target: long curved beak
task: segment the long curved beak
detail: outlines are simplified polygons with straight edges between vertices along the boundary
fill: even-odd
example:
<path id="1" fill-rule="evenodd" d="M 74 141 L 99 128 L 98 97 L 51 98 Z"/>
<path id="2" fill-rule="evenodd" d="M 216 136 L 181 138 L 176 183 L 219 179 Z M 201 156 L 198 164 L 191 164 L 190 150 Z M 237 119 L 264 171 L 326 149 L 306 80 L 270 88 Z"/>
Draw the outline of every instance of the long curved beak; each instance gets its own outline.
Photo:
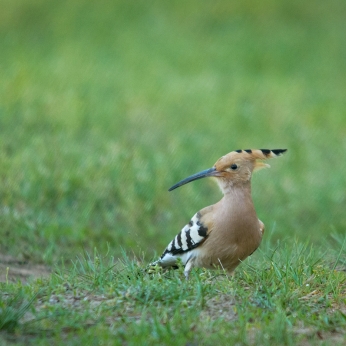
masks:
<path id="1" fill-rule="evenodd" d="M 200 172 L 190 176 L 182 180 L 176 184 L 171 187 L 168 191 L 171 191 L 179 187 L 192 181 L 197 180 L 202 178 L 207 177 L 217 176 L 219 172 L 215 169 L 217 168 L 212 167 L 212 168 L 204 170 Z"/>

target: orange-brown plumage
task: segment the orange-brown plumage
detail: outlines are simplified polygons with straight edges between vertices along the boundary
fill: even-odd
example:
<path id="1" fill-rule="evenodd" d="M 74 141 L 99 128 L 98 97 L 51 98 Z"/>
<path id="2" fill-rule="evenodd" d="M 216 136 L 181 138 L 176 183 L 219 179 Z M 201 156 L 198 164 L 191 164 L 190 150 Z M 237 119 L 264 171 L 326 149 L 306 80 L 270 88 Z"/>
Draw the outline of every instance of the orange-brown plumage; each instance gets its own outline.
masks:
<path id="1" fill-rule="evenodd" d="M 191 176 L 174 185 L 170 190 L 174 189 L 191 181 L 206 177 L 215 177 L 224 195 L 222 199 L 214 205 L 204 208 L 193 216 L 191 220 L 173 240 L 167 247 L 159 260 L 154 263 L 166 267 L 174 266 L 179 257 L 185 266 L 185 274 L 187 278 L 191 270 L 194 266 L 209 268 L 221 267 L 231 272 L 247 257 L 253 253 L 259 246 L 264 232 L 264 224 L 257 218 L 251 195 L 251 177 L 254 170 L 269 166 L 259 161 L 279 156 L 287 149 L 260 149 L 258 150 L 239 150 L 231 152 L 217 160 L 213 167 Z"/>

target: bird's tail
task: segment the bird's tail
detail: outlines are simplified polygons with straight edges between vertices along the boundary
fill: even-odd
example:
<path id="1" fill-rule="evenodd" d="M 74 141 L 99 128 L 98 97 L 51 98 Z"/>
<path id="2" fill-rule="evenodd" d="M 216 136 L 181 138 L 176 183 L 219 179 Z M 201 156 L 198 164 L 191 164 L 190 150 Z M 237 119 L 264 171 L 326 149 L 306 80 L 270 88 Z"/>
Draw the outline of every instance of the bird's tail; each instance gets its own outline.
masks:
<path id="1" fill-rule="evenodd" d="M 146 266 L 145 271 L 148 274 L 152 274 L 163 271 L 162 270 L 162 266 L 160 260 L 161 259 L 159 259 L 155 261 L 150 263 Z"/>
<path id="2" fill-rule="evenodd" d="M 164 265 L 164 263 L 160 259 L 157 260 L 148 264 L 146 268 L 145 267 L 145 271 L 147 274 L 164 273 L 170 270 L 171 269 L 179 269 L 179 267 L 183 266 L 182 262 L 178 258 L 177 263 L 168 265 Z"/>

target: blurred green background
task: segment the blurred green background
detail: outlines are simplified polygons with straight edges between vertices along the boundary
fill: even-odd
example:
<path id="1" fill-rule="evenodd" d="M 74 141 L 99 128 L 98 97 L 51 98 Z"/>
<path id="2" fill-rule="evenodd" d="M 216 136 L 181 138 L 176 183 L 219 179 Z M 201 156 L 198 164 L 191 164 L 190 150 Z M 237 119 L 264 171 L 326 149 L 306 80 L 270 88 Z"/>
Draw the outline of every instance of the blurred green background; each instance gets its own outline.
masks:
<path id="1" fill-rule="evenodd" d="M 341 0 L 322 1 L 246 0 L 240 2 L 220 1 L 162 1 L 2 0 L 0 16 L 0 249 L 2 253 L 48 263 L 60 258 L 71 259 L 84 248 L 120 254 L 122 249 L 140 255 L 143 251 L 148 259 L 159 253 L 197 210 L 218 200 L 221 195 L 214 183 L 208 180 L 195 182 L 171 193 L 167 191 L 170 186 L 186 176 L 212 166 L 220 156 L 239 148 L 289 148 L 287 155 L 270 162 L 272 169 L 257 173 L 253 179 L 253 195 L 258 215 L 267 227 L 266 236 L 272 239 L 310 238 L 312 242 L 323 242 L 332 233 L 344 233 L 346 225 L 345 173 L 346 129 L 346 2 Z"/>

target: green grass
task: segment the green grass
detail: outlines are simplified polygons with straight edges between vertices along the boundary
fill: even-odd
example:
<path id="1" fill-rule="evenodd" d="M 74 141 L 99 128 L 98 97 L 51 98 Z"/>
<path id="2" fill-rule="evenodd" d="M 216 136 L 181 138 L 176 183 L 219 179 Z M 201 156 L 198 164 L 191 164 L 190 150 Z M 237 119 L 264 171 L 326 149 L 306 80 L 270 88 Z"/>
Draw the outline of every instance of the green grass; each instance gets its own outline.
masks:
<path id="1" fill-rule="evenodd" d="M 24 284 L 3 282 L 0 312 L 0 328 L 6 329 L 6 342 L 21 344 L 26 338 L 37 344 L 51 342 L 122 344 L 205 344 L 220 343 L 259 344 L 336 343 L 345 337 L 345 275 L 346 253 L 343 247 L 345 235 L 346 133 L 346 48 L 345 25 L 346 5 L 344 1 L 244 1 L 237 3 L 222 1 L 83 1 L 3 0 L 0 13 L 0 252 L 31 263 L 42 263 L 52 267 L 56 273 L 49 278 Z M 208 180 L 195 182 L 169 194 L 167 189 L 182 178 L 209 167 L 223 154 L 238 148 L 289 148 L 287 155 L 270 162 L 272 169 L 257 173 L 253 179 L 253 196 L 258 216 L 266 224 L 265 243 L 257 253 L 243 264 L 233 279 L 198 270 L 189 283 L 183 282 L 181 272 L 136 277 L 135 273 L 160 252 L 196 211 L 220 199 L 219 190 Z M 209 307 L 210 301 L 230 309 L 220 316 Z M 4 316 L 10 317 L 12 328 L 4 327 Z M 48 302 L 52 295 L 61 297 L 59 303 Z M 90 301 L 73 298 L 92 295 Z M 94 250 L 101 263 L 94 259 Z"/>
<path id="2" fill-rule="evenodd" d="M 86 254 L 79 256 L 68 269 L 58 265 L 55 273 L 47 279 L 34 281 L 28 286 L 3 284 L 2 289 L 9 297 L 2 302 L 2 311 L 11 310 L 14 299 L 10 300 L 15 291 L 24 291 L 28 298 L 34 296 L 31 306 L 25 308 L 29 310 L 19 324 L 17 314 L 11 313 L 11 329 L 1 335 L 4 341 L 18 340 L 19 336 L 33 344 L 59 344 L 68 340 L 69 345 L 81 344 L 96 345 L 100 343 L 112 345 L 170 345 L 174 343 L 181 345 L 194 344 L 198 345 L 223 344 L 254 345 L 287 345 L 326 344 L 343 345 L 345 341 L 346 315 L 346 274 L 333 268 L 334 263 L 327 262 L 338 255 L 330 252 L 328 260 L 306 243 L 295 243 L 294 247 L 279 244 L 272 249 L 266 241 L 263 249 L 240 267 L 234 277 L 228 277 L 225 273 L 202 270 L 194 271 L 190 280 L 186 281 L 182 270 L 149 275 L 143 272 L 143 266 L 124 256 L 120 260 L 108 255 L 103 256 L 95 251 L 93 256 Z"/>

